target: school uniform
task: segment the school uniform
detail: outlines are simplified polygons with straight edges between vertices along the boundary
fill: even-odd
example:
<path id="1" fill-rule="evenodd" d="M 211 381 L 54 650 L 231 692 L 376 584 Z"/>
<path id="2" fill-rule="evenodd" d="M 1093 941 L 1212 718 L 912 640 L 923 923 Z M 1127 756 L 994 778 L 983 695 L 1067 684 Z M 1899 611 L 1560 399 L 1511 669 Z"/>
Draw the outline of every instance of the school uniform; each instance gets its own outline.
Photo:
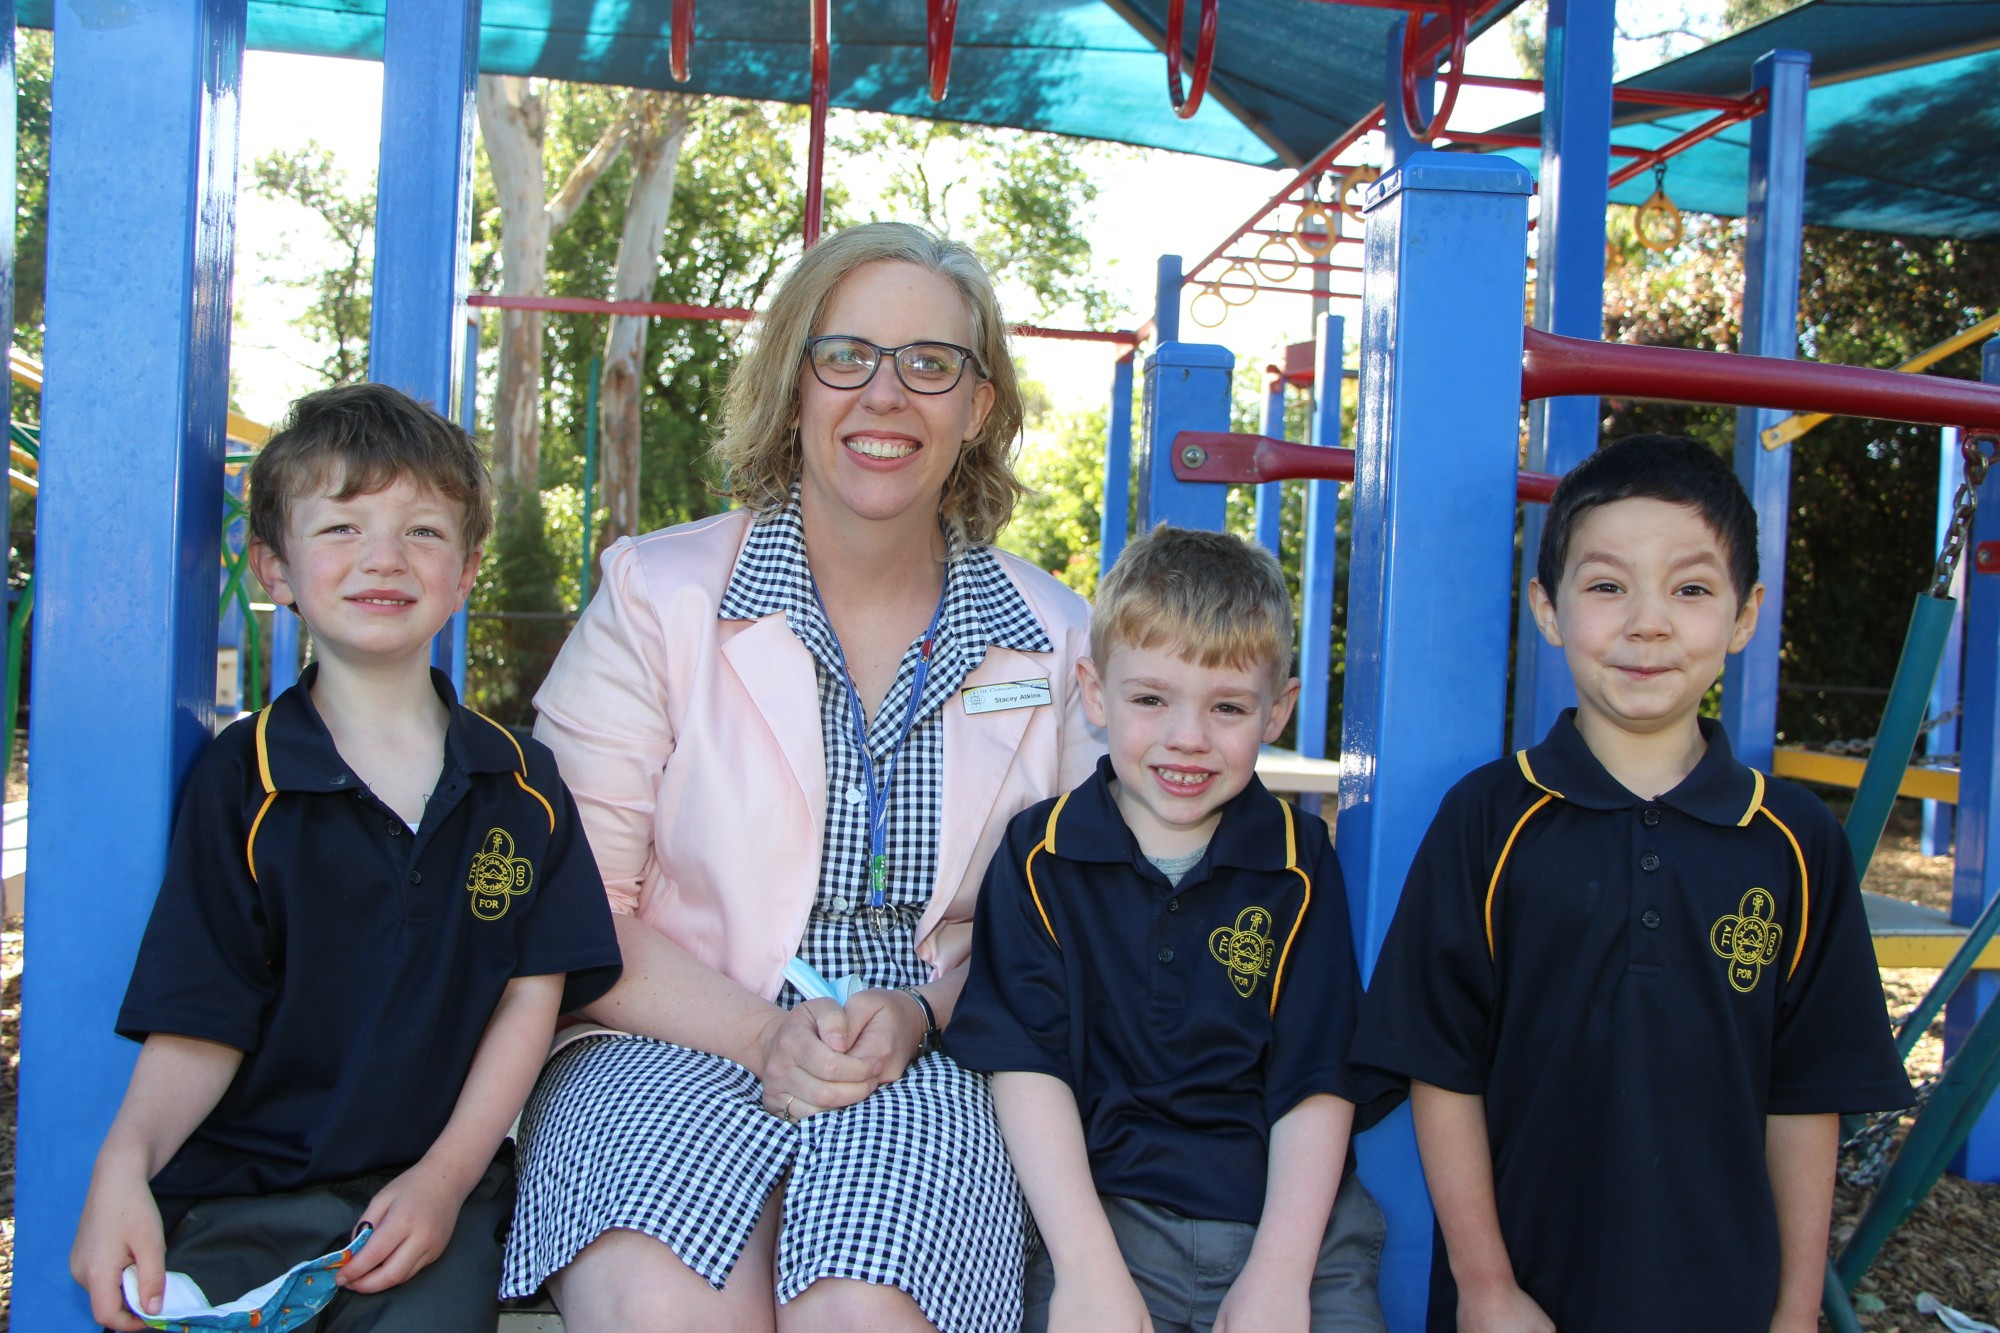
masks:
<path id="1" fill-rule="evenodd" d="M 517 975 L 566 974 L 563 1007 L 575 1009 L 607 991 L 620 973 L 619 953 L 595 864 L 549 752 L 457 703 L 448 678 L 434 670 L 431 680 L 450 713 L 440 777 L 415 830 L 371 792 L 340 756 L 308 693 L 317 667 L 260 713 L 225 730 L 194 766 L 183 796 L 163 880 L 116 1027 L 136 1041 L 156 1032 L 207 1039 L 243 1050 L 245 1058 L 219 1103 L 151 1183 L 170 1235 L 192 1206 L 212 1225 L 215 1200 L 280 1196 L 395 1174 L 424 1156 L 445 1127 L 502 990 Z M 344 1233 L 254 1280 L 343 1243 Z M 195 1276 L 213 1296 L 225 1292 L 226 1279 Z M 484 1237 L 496 1280 L 498 1250 Z"/>
<path id="2" fill-rule="evenodd" d="M 1041 1073 L 1064 1081 L 1075 1093 L 1096 1188 L 1115 1222 L 1135 1204 L 1143 1218 L 1119 1237 L 1157 1321 L 1203 1327 L 1243 1261 L 1264 1208 L 1270 1127 L 1304 1099 L 1324 1092 L 1358 1103 L 1360 1128 L 1397 1101 L 1388 1079 L 1349 1067 L 1346 1050 L 1361 996 L 1343 884 L 1324 824 L 1276 799 L 1255 778 L 1226 805 L 1204 856 L 1174 884 L 1138 847 L 1111 794 L 1113 771 L 1106 757 L 1089 780 L 1063 797 L 1034 806 L 1013 821 L 978 902 L 971 973 L 945 1036 L 945 1048 L 969 1069 Z M 1379 1321 L 1373 1271 L 1381 1242 L 1379 1214 L 1349 1170 L 1330 1233 L 1345 1226 L 1360 1257 L 1339 1275 L 1343 1318 Z M 1204 1238 L 1175 1219 L 1228 1225 L 1221 1249 L 1168 1261 L 1176 1245 L 1200 1246 Z M 1146 1274 L 1210 1269 L 1206 1294 L 1164 1290 Z M 1167 1253 L 1142 1260 L 1134 1249 Z"/>
<path id="3" fill-rule="evenodd" d="M 1765 1331 L 1776 1304 L 1779 1238 L 1765 1155 L 1766 1115 L 1877 1111 L 1908 1105 L 1911 1093 L 1894 1049 L 1851 856 L 1843 832 L 1816 796 L 1736 762 L 1720 724 L 1701 721 L 1706 753 L 1674 791 L 1645 800 L 1612 779 L 1579 735 L 1569 710 L 1541 744 L 1476 770 L 1447 794 L 1416 857 L 1369 988 L 1355 1059 L 1485 1101 L 1500 1222 L 1518 1281 L 1562 1329 Z M 1453 1329 L 1456 1299 L 1441 1238 L 1434 1245 L 1429 1328 Z"/>

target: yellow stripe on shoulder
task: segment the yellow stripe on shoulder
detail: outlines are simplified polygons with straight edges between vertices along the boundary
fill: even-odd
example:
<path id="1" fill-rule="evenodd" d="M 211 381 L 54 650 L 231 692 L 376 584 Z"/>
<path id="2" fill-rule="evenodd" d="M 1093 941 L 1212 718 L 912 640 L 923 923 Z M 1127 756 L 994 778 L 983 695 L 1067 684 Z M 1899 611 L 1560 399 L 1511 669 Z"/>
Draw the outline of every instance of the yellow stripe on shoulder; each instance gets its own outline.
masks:
<path id="1" fill-rule="evenodd" d="M 267 792 L 246 838 L 246 861 L 253 884 L 258 881 L 254 857 L 255 842 L 262 820 L 276 799 L 276 791 Z"/>
<path id="2" fill-rule="evenodd" d="M 515 775 L 517 783 L 522 790 L 536 799 L 543 807 L 547 815 L 550 833 L 554 832 L 556 822 L 551 803 L 544 795 L 526 781 L 527 766 L 524 752 L 518 740 L 507 727 L 482 713 L 468 707 L 464 710 L 483 720 L 500 732 L 511 744 L 516 754 L 519 770 Z"/>
<path id="3" fill-rule="evenodd" d="M 1562 793 L 1542 782 L 1533 772 L 1526 749 L 1520 749 L 1515 754 L 1517 764 L 1525 779 L 1532 785 L 1552 796 L 1562 798 Z"/>
<path id="4" fill-rule="evenodd" d="M 1050 811 L 1043 839 L 1030 850 L 1023 866 L 1023 873 L 1039 916 L 1052 942 L 1060 949 L 1060 941 L 1052 925 L 1035 881 L 1032 867 L 1035 857 L 1045 851 L 1053 855 L 1057 820 L 1070 794 L 1065 793 Z"/>
<path id="5" fill-rule="evenodd" d="M 1512 848 L 1521 830 L 1532 817 L 1557 797 L 1550 789 L 1542 788 L 1544 793 L 1518 819 L 1508 835 L 1490 878 L 1484 904 L 1484 925 L 1490 960 L 1497 958 L 1493 920 L 1493 911 L 1498 885 Z M 1525 751 L 1517 752 L 1524 772 L 1528 771 Z"/>
<path id="6" fill-rule="evenodd" d="M 1785 823 L 1761 802 L 1753 813 L 1761 812 L 1783 833 L 1794 854 L 1800 874 L 1800 902 L 1799 927 L 1792 960 L 1787 970 L 1785 979 L 1789 980 L 1801 962 L 1810 927 L 1811 889 L 1807 862 L 1797 838 Z"/>
<path id="7" fill-rule="evenodd" d="M 274 794 L 276 790 L 270 768 L 267 733 L 268 723 L 272 708 L 267 706 L 258 712 L 255 727 L 255 748 L 261 784 L 267 796 Z"/>
<path id="8" fill-rule="evenodd" d="M 1281 799 L 1279 803 L 1283 812 L 1286 832 L 1287 868 L 1300 877 L 1304 890 L 1303 899 L 1273 973 L 1270 1004 L 1270 1013 L 1274 1018 L 1290 952 L 1302 927 L 1304 918 L 1311 905 L 1312 893 L 1311 878 L 1297 865 L 1295 821 L 1291 805 Z"/>
<path id="9" fill-rule="evenodd" d="M 1753 820 L 1758 810 L 1762 807 L 1765 788 L 1765 778 L 1761 771 L 1751 769 L 1753 780 L 1753 791 L 1748 807 L 1738 823 L 1738 827 L 1747 827 Z"/>

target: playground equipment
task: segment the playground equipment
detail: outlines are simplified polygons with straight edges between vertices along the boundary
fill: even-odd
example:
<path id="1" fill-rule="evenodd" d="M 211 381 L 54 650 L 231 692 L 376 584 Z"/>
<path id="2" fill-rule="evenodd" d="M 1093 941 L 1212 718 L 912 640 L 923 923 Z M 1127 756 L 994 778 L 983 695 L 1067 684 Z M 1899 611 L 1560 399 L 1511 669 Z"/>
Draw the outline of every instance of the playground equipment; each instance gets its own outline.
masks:
<path id="1" fill-rule="evenodd" d="M 312 10 L 313 29 L 280 0 L 173 0 L 100 25 L 71 5 L 51 9 L 58 32 L 50 233 L 48 433 L 66 444 L 44 458 L 33 746 L 36 835 L 28 908 L 36 920 L 23 1039 L 22 1141 L 15 1307 L 23 1328 L 81 1327 L 82 1306 L 62 1263 L 90 1161 L 132 1059 L 109 1022 L 159 871 L 178 776 L 205 737 L 213 685 L 216 514 L 221 511 L 237 74 L 250 17 L 360 52 L 381 32 L 386 122 L 398 127 L 381 164 L 371 374 L 441 404 L 462 402 L 468 117 L 480 44 L 476 10 L 457 0 L 397 0 L 384 15 Z M 1403 121 L 1403 40 L 1370 49 L 1384 78 L 1316 159 L 1289 146 L 1305 113 L 1276 101 L 1258 130 L 1215 123 L 1255 90 L 1231 72 L 1231 23 L 1220 15 L 1206 93 L 1194 117 L 1174 117 L 1148 55 L 1145 77 L 1177 143 L 1259 143 L 1305 171 L 1247 225 L 1290 203 L 1328 266 L 1362 187 L 1318 176 L 1376 124 L 1389 140 L 1383 179 L 1366 191 L 1360 416 L 1355 466 L 1339 844 L 1363 955 L 1373 958 L 1419 834 L 1446 785 L 1503 749 L 1517 497 L 1527 172 L 1497 157 L 1418 153 Z M 1551 0 L 1551 21 L 1561 27 L 1545 82 L 1535 324 L 1544 333 L 1591 339 L 1601 327 L 1603 215 L 1611 171 L 1611 5 L 1604 0 Z M 1751 123 L 1756 175 L 1745 307 L 1745 349 L 1789 357 L 1795 334 L 1807 67 L 1783 53 L 1760 63 L 1751 99 L 1662 91 L 1731 105 L 1668 104 Z M 1229 351 L 1179 340 L 1183 274 L 1172 265 L 1146 362 L 1146 449 L 1137 472 L 1142 516 L 1219 526 L 1223 488 L 1175 480 L 1172 447 L 1181 431 L 1227 432 Z M 1970 579 L 1960 818 L 1960 895 L 1975 909 L 2000 890 L 2000 868 L 1983 851 L 2000 806 L 1994 783 L 2000 597 Z M 1420 1319 L 1430 1225 L 1405 1117 L 1361 1141 L 1362 1168 L 1393 1220 L 1383 1295 L 1399 1330 Z M 1558 475 L 1595 442 L 1596 387 L 1570 380 L 1564 396 L 1536 402 L 1529 471 Z M 1733 669 L 1724 693 L 1744 758 L 1768 766 L 1775 657 Z M 494 42 L 490 70 L 576 76 L 537 62 L 582 49 L 596 78 L 620 69 L 621 33 L 603 41 Z M 1974 1005 L 1994 988 L 1974 972 L 1972 1001 L 1954 1003 L 1955 1078 L 1975 1102 L 1992 1066 Z M 1777 412 L 1745 413 L 1756 456 L 1738 455 L 1766 523 L 1783 512 L 1787 454 L 1760 447 Z M 833 0 L 815 0 L 811 16 L 816 112 L 868 82 L 833 60 Z M 1440 52 L 1501 8 L 1450 4 L 1420 32 L 1418 88 Z M 946 72 L 960 90 L 997 85 L 990 61 L 1006 35 L 969 9 L 961 21 L 985 25 Z M 1518 725 L 1539 730 L 1562 701 L 1532 652 L 1515 665 Z M 1309 577 L 1331 577 L 1337 493 L 1328 482 L 1308 503 Z M 1727 137 L 1692 125 L 1619 154 L 1640 174 L 1674 141 L 1690 157 Z M 1186 276 L 1205 284 L 1211 262 L 1285 265 L 1267 235 L 1240 251 L 1233 236 Z M 1338 327 L 1324 323 L 1312 375 L 1324 406 L 1341 374 Z M 712 67 L 684 0 L 686 60 L 668 62 L 698 90 Z M 1129 438 L 1133 356 L 1115 366 L 1112 439 Z M 761 4 L 700 7 L 709 24 L 759 23 Z M 1700 175 L 1675 166 L 1675 196 L 1702 207 Z M 1972 546 L 2000 539 L 1998 506 L 1976 516 Z M 1123 507 L 1104 506 L 1106 554 L 1123 544 Z M 1987 1171 L 1997 1147 L 1973 1132 L 1968 1163 Z M 1764 568 L 1782 570 L 1782 522 L 1761 551 Z M 1322 410 L 1313 439 L 1335 444 L 1339 414 Z M 1940 1149 L 1959 1132 L 1955 1118 L 1925 1131 Z M 1470 143 L 1434 113 L 1439 141 Z M 1113 447 L 1113 496 L 1130 481 Z M 1937 1153 L 1906 1154 L 1919 1177 Z"/>

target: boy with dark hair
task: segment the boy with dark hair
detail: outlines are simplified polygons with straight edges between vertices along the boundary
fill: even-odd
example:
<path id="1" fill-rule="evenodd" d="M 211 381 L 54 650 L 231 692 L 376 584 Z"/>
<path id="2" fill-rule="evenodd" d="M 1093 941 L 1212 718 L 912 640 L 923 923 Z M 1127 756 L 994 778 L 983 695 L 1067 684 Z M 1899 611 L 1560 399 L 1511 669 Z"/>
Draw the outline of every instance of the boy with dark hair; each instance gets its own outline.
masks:
<path id="1" fill-rule="evenodd" d="M 1541 744 L 1476 770 L 1447 794 L 1418 853 L 1371 982 L 1354 1059 L 1409 1077 L 1420 1150 L 1437 1215 L 1429 1320 L 1431 1330 L 1810 1331 L 1818 1326 L 1840 1114 L 1903 1107 L 1911 1095 L 1892 1043 L 1851 855 L 1841 829 L 1816 796 L 1735 762 L 1721 726 L 1698 715 L 1702 697 L 1757 627 L 1756 514 L 1727 463 L 1682 437 L 1638 436 L 1607 446 L 1563 478 L 1549 508 L 1529 597 L 1542 635 L 1563 650 L 1579 698 Z"/>
<path id="2" fill-rule="evenodd" d="M 332 1253 L 339 1288 L 314 1328 L 492 1331 L 504 1229 L 512 1207 L 512 1158 L 503 1141 L 537 1074 L 558 1014 L 603 994 L 620 972 L 617 946 L 593 858 L 548 751 L 458 704 L 447 676 L 429 668 L 430 640 L 468 595 L 491 523 L 487 470 L 471 437 L 430 409 L 381 384 L 358 384 L 305 396 L 251 466 L 251 564 L 276 603 L 293 606 L 310 629 L 316 661 L 256 719 L 226 729 L 194 767 L 182 798 L 166 871 L 118 1022 L 121 1034 L 144 1042 L 127 1093 L 97 1161 L 71 1261 L 101 1323 L 129 1331 L 163 1315 L 163 1269 L 183 1271 L 209 1296 L 175 1285 L 181 1300 L 225 1302 L 305 1261 Z M 373 1231 L 343 1264 L 339 1253 L 365 1225 Z"/>
<path id="3" fill-rule="evenodd" d="M 1130 545 L 1097 592 L 1089 657 L 1078 664 L 1086 715 L 1109 732 L 1109 753 L 1087 784 L 1016 817 L 979 897 L 969 978 L 944 1040 L 965 1067 L 990 1072 L 1002 1132 L 1045 1244 L 1030 1261 L 1025 1296 L 1028 1330 L 1281 1330 L 1381 1328 L 1375 1274 L 1384 1232 L 1380 1213 L 1354 1176 L 1348 1143 L 1358 1104 L 1393 1092 L 1387 1080 L 1351 1073 L 1344 1057 L 1360 996 L 1342 881 L 1324 824 L 1271 796 L 1254 775 L 1258 749 L 1280 735 L 1296 699 L 1289 594 L 1271 555 L 1227 535 L 1161 527 Z"/>

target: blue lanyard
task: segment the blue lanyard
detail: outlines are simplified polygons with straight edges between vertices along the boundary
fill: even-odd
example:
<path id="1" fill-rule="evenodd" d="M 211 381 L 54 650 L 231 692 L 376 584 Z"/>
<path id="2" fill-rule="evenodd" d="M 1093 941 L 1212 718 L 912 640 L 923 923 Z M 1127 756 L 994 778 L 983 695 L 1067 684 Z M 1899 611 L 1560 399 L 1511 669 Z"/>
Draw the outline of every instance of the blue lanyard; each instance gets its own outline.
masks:
<path id="1" fill-rule="evenodd" d="M 936 635 L 948 593 L 950 572 L 948 566 L 937 606 L 923 638 L 901 730 L 891 751 L 879 788 L 869 745 L 865 711 L 815 581 L 812 586 L 833 647 L 841 682 L 846 691 L 854 740 L 863 767 L 867 808 L 869 848 L 868 873 L 868 903 L 878 935 L 883 928 L 888 870 L 886 847 L 886 821 L 889 793 L 900 757 L 911 733 L 926 681 Z"/>

